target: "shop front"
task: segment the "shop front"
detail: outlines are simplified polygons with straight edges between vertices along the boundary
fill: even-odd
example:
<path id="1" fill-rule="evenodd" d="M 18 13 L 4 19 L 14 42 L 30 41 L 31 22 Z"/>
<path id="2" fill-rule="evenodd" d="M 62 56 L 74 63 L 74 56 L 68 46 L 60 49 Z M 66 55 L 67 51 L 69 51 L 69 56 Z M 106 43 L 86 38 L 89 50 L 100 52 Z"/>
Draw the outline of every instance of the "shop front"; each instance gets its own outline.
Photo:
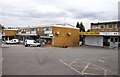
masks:
<path id="1" fill-rule="evenodd" d="M 120 41 L 120 35 L 119 37 L 120 33 L 120 32 L 100 32 L 100 35 L 104 36 L 103 37 L 103 46 L 117 47 L 119 47 Z"/>

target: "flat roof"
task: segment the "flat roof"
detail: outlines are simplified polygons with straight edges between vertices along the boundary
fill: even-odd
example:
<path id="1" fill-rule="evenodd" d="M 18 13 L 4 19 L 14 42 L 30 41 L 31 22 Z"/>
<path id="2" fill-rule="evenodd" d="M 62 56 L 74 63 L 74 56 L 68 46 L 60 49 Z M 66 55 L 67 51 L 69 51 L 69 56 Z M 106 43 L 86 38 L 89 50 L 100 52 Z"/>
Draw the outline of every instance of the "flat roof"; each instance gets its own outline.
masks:
<path id="1" fill-rule="evenodd" d="M 5 30 L 19 30 L 17 29 L 2 29 Z"/>
<path id="2" fill-rule="evenodd" d="M 111 22 L 101 22 L 95 23 L 91 23 L 91 25 L 96 25 L 107 24 L 120 24 L 120 21 L 113 21 Z"/>

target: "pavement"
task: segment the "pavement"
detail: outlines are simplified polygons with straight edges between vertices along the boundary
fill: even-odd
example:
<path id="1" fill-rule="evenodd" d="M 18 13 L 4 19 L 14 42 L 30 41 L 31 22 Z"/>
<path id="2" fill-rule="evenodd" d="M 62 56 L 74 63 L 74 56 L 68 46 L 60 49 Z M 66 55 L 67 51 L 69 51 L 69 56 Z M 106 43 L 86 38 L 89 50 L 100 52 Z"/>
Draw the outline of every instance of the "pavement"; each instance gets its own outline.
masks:
<path id="1" fill-rule="evenodd" d="M 2 71 L 3 75 L 84 75 L 82 76 L 89 75 L 118 75 L 118 50 L 116 49 L 109 49 L 96 47 L 92 47 L 86 46 L 65 48 L 49 47 L 25 47 L 22 45 L 3 45 L 7 47 L 6 48 L 2 48 L 2 54 L 3 58 L 2 65 Z"/>

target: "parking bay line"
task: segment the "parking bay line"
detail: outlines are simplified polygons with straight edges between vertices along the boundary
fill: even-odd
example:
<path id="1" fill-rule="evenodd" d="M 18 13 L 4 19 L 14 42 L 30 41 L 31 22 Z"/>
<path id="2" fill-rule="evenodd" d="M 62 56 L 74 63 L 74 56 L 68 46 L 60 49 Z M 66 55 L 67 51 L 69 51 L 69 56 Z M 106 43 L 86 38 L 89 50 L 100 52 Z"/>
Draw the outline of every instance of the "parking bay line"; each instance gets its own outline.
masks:
<path id="1" fill-rule="evenodd" d="M 75 71 L 81 75 L 82 75 L 82 73 L 76 69 L 72 67 L 66 63 L 61 60 L 59 60 L 59 61 L 70 68 Z M 84 75 L 83 74 L 83 76 L 84 76 Z"/>
<path id="2" fill-rule="evenodd" d="M 104 70 L 106 70 L 105 68 L 102 67 L 92 63 L 84 61 L 85 60 L 79 59 L 77 59 L 85 63 L 89 63 L 94 66 L 98 67 Z M 114 73 L 116 72 L 114 72 L 109 69 L 107 69 L 107 71 Z"/>
<path id="3" fill-rule="evenodd" d="M 79 59 L 76 59 L 69 64 L 70 66 L 78 60 Z"/>
<path id="4" fill-rule="evenodd" d="M 89 66 L 90 63 L 87 63 L 87 64 L 82 71 L 82 75 L 84 75 L 85 71 Z"/>

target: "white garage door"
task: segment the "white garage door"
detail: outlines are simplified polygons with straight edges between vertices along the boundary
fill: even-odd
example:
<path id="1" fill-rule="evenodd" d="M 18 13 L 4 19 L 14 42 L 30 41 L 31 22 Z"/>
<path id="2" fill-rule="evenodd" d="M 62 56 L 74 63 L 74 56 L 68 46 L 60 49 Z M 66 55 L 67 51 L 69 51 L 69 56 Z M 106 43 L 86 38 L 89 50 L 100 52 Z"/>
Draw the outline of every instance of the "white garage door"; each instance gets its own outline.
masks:
<path id="1" fill-rule="evenodd" d="M 85 45 L 98 46 L 103 46 L 103 37 L 101 36 L 86 36 L 85 39 Z"/>

